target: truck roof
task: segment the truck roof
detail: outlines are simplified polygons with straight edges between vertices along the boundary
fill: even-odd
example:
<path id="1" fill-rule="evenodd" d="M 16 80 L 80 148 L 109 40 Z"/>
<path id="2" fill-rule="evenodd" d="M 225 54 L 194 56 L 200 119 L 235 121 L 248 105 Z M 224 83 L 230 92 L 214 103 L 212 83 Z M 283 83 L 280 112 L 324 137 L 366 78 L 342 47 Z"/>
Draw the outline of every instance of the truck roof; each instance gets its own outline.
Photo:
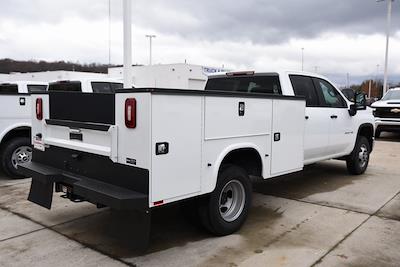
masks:
<path id="1" fill-rule="evenodd" d="M 104 82 L 119 83 L 123 83 L 123 81 L 122 79 L 112 78 L 83 78 L 81 79 L 62 80 L 54 80 L 49 83 L 66 82 L 82 82 L 80 83 L 89 82 Z"/>
<path id="2" fill-rule="evenodd" d="M 48 82 L 34 81 L 2 81 L 4 82 L 0 82 L 0 84 L 4 85 L 5 84 L 9 84 L 24 85 L 28 85 L 26 84 L 33 85 L 46 85 L 50 84 Z"/>
<path id="3" fill-rule="evenodd" d="M 308 72 L 304 71 L 290 70 L 283 70 L 277 69 L 279 70 L 271 71 L 256 71 L 252 70 L 225 72 L 218 73 L 209 75 L 208 78 L 209 79 L 228 77 L 239 76 L 237 77 L 244 76 L 251 76 L 270 75 L 277 75 L 281 76 L 288 75 L 296 75 L 309 76 L 326 80 L 332 84 L 336 84 L 329 79 L 327 77 L 317 73 Z"/>
<path id="4" fill-rule="evenodd" d="M 233 76 L 238 75 L 236 76 L 247 75 L 249 76 L 254 75 L 270 75 L 274 74 L 283 75 L 287 75 L 291 74 L 296 75 L 300 75 L 316 77 L 326 79 L 328 78 L 324 76 L 317 73 L 308 72 L 304 71 L 290 70 L 285 70 L 280 69 L 276 70 L 268 71 L 243 70 L 226 72 L 222 72 L 213 74 L 211 74 L 207 77 L 211 78 L 218 78 L 228 76 Z"/>

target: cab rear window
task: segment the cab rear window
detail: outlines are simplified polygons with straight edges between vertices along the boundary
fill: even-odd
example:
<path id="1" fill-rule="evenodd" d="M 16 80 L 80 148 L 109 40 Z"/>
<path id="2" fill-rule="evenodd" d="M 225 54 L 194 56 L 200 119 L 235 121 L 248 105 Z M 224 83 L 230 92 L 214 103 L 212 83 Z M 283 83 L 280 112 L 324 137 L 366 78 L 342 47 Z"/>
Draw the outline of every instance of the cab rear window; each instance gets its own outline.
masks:
<path id="1" fill-rule="evenodd" d="M 60 82 L 50 83 L 48 89 L 48 91 L 68 92 L 82 92 L 82 89 L 81 82 L 77 81 L 72 81 L 68 82 Z"/>
<path id="2" fill-rule="evenodd" d="M 30 93 L 41 92 L 45 92 L 47 88 L 47 86 L 45 85 L 27 85 L 28 91 Z"/>
<path id="3" fill-rule="evenodd" d="M 17 94 L 18 92 L 18 85 L 14 84 L 0 84 L 0 94 Z"/>
<path id="4" fill-rule="evenodd" d="M 230 77 L 212 78 L 208 80 L 206 87 L 206 91 L 220 91 L 237 92 L 256 93 L 280 95 L 282 95 L 281 87 L 278 75 L 269 75 L 267 76 L 252 76 L 234 77 Z"/>
<path id="5" fill-rule="evenodd" d="M 93 82 L 91 83 L 94 94 L 95 93 L 114 93 L 115 91 L 116 90 L 121 89 L 123 88 L 123 84 L 121 83 L 101 82 Z"/>

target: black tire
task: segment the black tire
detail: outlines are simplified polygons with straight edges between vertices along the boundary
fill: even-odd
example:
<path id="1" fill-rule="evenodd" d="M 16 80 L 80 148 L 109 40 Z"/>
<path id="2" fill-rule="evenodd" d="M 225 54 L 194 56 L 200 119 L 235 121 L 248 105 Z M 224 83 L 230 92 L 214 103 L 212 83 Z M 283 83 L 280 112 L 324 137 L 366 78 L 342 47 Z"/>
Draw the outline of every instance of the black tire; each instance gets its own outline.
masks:
<path id="1" fill-rule="evenodd" d="M 252 185 L 249 177 L 245 170 L 239 167 L 231 165 L 227 165 L 222 167 L 220 172 L 215 190 L 209 195 L 199 201 L 199 215 L 203 226 L 211 233 L 218 236 L 222 236 L 231 234 L 239 230 L 247 218 L 249 210 L 251 206 L 252 196 Z M 230 208 L 220 207 L 220 203 L 224 200 L 223 204 L 230 202 L 234 203 L 234 199 L 241 199 L 235 203 L 240 203 L 239 205 L 231 205 Z M 227 216 L 232 213 L 231 217 Z"/>
<path id="2" fill-rule="evenodd" d="M 369 142 L 367 138 L 363 136 L 359 136 L 357 139 L 356 145 L 352 153 L 348 156 L 346 160 L 348 172 L 351 174 L 356 175 L 360 175 L 364 173 L 368 167 L 371 149 Z M 364 150 L 365 153 L 361 154 Z"/>
<path id="3" fill-rule="evenodd" d="M 380 138 L 381 134 L 381 131 L 380 130 L 376 130 L 375 133 L 375 138 Z"/>
<path id="4" fill-rule="evenodd" d="M 6 143 L 4 145 L 1 155 L 1 166 L 4 172 L 7 176 L 11 178 L 16 179 L 26 178 L 25 176 L 21 174 L 15 166 L 13 162 L 14 162 L 12 158 L 15 151 L 16 151 L 20 148 L 26 147 L 30 147 L 31 149 L 31 143 L 29 138 L 23 137 L 19 137 L 10 140 Z M 28 160 L 26 162 L 30 161 L 31 157 L 31 154 Z M 32 151 L 32 149 L 29 150 Z"/>

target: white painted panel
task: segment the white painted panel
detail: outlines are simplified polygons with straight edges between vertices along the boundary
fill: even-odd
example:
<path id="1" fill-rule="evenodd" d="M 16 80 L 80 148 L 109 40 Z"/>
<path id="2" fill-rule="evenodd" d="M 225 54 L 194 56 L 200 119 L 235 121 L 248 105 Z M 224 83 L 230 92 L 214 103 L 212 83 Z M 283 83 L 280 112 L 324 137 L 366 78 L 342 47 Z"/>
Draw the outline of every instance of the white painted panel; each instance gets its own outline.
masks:
<path id="1" fill-rule="evenodd" d="M 31 108 L 31 103 L 30 96 L 28 95 L 0 95 L 0 102 L 1 112 L 0 116 L 2 120 L 5 119 L 23 119 L 30 120 Z M 20 101 L 25 101 L 25 105 L 20 105 Z"/>
<path id="2" fill-rule="evenodd" d="M 136 165 L 130 165 L 145 169 L 151 169 L 151 94 L 147 93 L 124 93 L 122 94 L 116 94 L 116 124 L 118 128 L 118 162 L 122 164 L 127 164 L 127 158 L 136 161 Z M 128 129 L 125 125 L 125 101 L 129 98 L 136 98 L 136 129 Z"/>
<path id="3" fill-rule="evenodd" d="M 330 120 L 331 120 L 329 112 L 326 111 L 326 109 L 318 107 L 307 107 L 306 112 L 307 120 L 305 120 L 304 150 L 304 159 L 306 164 L 315 162 L 329 155 L 328 147 L 329 142 L 330 126 Z"/>
<path id="4" fill-rule="evenodd" d="M 305 103 L 302 101 L 279 100 L 273 100 L 273 125 L 272 148 L 271 173 L 274 177 L 275 176 L 298 170 L 303 168 L 304 154 L 304 147 L 303 143 L 304 137 Z M 280 133 L 280 141 L 274 141 L 274 133 Z"/>
<path id="5" fill-rule="evenodd" d="M 203 194 L 212 192 L 215 187 L 220 165 L 224 157 L 232 151 L 244 148 L 250 148 L 256 150 L 259 154 L 263 163 L 263 177 L 268 178 L 270 175 L 270 161 L 271 157 L 265 157 L 271 154 L 270 140 L 271 136 L 267 135 L 258 136 L 213 140 L 205 141 L 203 145 L 202 176 L 202 184 L 201 191 Z M 270 120 L 268 124 L 272 124 Z"/>
<path id="6" fill-rule="evenodd" d="M 205 139 L 209 140 L 225 138 L 235 138 L 247 136 L 258 136 L 265 135 L 270 133 L 270 125 L 266 122 L 271 120 L 272 113 L 271 115 L 272 99 L 250 98 L 236 98 L 209 97 L 205 97 L 205 119 L 206 123 L 205 128 Z M 239 116 L 239 103 L 241 102 L 245 103 L 245 112 L 244 116 Z"/>
<path id="7" fill-rule="evenodd" d="M 111 126 L 108 132 L 85 129 L 80 129 L 79 131 L 82 135 L 83 139 L 82 141 L 76 140 L 70 140 L 70 132 L 72 131 L 69 127 L 49 125 L 46 125 L 45 130 L 45 134 L 43 138 L 45 144 L 50 145 L 91 153 L 110 157 L 114 161 L 116 161 L 116 157 L 113 157 L 113 155 L 117 156 L 116 145 L 113 150 L 113 137 L 117 135 L 117 127 Z"/>
<path id="8" fill-rule="evenodd" d="M 195 96 L 152 95 L 152 162 L 151 185 L 151 202 L 165 200 L 191 194 L 200 191 L 201 173 L 201 145 L 202 113 L 202 101 L 203 97 Z M 169 142 L 169 153 L 164 155 L 155 155 L 155 151 L 156 143 Z"/>

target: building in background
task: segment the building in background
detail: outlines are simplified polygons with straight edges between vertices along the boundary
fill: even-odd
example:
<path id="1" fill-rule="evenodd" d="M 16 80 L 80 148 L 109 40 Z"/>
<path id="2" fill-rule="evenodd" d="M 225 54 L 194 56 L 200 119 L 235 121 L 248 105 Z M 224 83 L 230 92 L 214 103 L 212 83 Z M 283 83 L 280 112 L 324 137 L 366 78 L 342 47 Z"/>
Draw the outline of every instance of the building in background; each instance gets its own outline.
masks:
<path id="1" fill-rule="evenodd" d="M 159 88 L 182 89 L 203 90 L 209 74 L 227 71 L 221 68 L 206 67 L 198 65 L 179 64 L 168 64 L 145 66 L 133 66 L 132 84 L 137 88 Z M 97 79 L 111 78 L 116 79 L 122 79 L 123 75 L 123 67 L 113 67 L 108 69 L 108 74 L 84 72 L 66 71 L 56 71 L 36 72 L 22 73 L 0 74 L 0 81 L 38 81 L 47 82 L 64 80 Z"/>
<path id="2" fill-rule="evenodd" d="M 182 89 L 203 90 L 209 74 L 228 71 L 221 68 L 217 68 L 181 63 L 175 64 L 165 64 L 146 66 L 133 66 L 132 82 L 136 88 L 155 88 L 178 89 Z M 123 75 L 123 67 L 114 67 L 108 69 L 108 74 L 110 78 L 121 78 Z"/>

